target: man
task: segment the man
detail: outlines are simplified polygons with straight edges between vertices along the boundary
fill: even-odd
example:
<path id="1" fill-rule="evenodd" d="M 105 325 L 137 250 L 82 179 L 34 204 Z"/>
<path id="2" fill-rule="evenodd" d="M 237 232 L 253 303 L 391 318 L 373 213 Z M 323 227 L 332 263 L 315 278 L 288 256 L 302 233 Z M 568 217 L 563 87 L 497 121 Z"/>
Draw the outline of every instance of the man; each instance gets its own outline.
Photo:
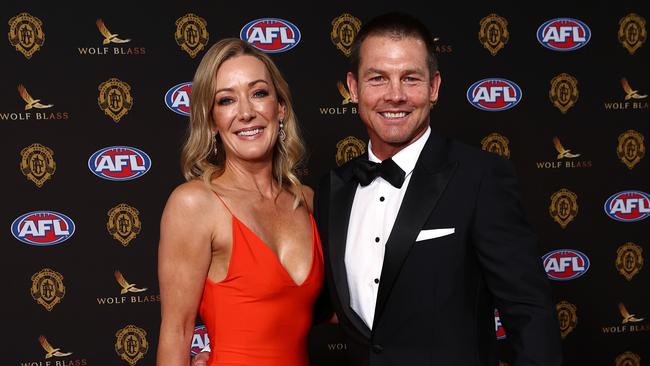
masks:
<path id="1" fill-rule="evenodd" d="M 430 32 L 416 19 L 408 15 L 391 13 L 376 18 L 365 24 L 356 37 L 351 56 L 352 69 L 346 77 L 353 103 L 358 103 L 358 113 L 366 126 L 370 139 L 367 156 L 357 158 L 333 171 L 322 180 L 317 193 L 316 212 L 327 266 L 326 277 L 331 298 L 348 345 L 348 354 L 352 365 L 496 365 L 494 307 L 498 308 L 502 322 L 515 352 L 515 365 L 561 365 L 559 329 L 547 279 L 542 267 L 535 237 L 524 218 L 513 169 L 507 160 L 438 136 L 430 130 L 430 111 L 437 101 L 441 82 Z"/>
<path id="2" fill-rule="evenodd" d="M 441 81 L 430 32 L 416 19 L 405 14 L 391 13 L 375 18 L 363 26 L 354 42 L 347 82 L 353 102 L 358 103 L 358 113 L 367 128 L 370 140 L 367 156 L 359 157 L 330 172 L 320 183 L 315 201 L 316 214 L 326 262 L 326 284 L 346 340 L 350 365 L 497 365 L 494 311 L 496 306 L 515 352 L 515 365 L 562 365 L 559 329 L 547 279 L 542 267 L 535 236 L 524 219 L 513 169 L 507 160 L 441 137 L 430 130 L 430 111 L 437 101 Z"/>

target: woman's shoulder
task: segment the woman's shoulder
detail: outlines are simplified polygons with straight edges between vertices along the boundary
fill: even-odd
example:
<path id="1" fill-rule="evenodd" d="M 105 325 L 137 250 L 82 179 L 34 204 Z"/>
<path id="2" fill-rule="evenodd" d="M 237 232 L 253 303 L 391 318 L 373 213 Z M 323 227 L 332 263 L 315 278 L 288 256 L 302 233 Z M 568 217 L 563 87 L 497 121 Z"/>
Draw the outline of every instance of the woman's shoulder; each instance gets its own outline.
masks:
<path id="1" fill-rule="evenodd" d="M 174 189 L 170 195 L 167 203 L 167 207 L 172 207 L 178 210 L 184 214 L 204 214 L 207 210 L 211 211 L 216 209 L 215 201 L 216 197 L 214 192 L 209 185 L 199 179 L 195 179 L 181 184 Z"/>
<path id="2" fill-rule="evenodd" d="M 307 206 L 310 212 L 314 211 L 313 210 L 313 204 L 314 192 L 312 188 L 308 186 L 303 184 L 301 187 L 303 196 L 306 201 Z"/>

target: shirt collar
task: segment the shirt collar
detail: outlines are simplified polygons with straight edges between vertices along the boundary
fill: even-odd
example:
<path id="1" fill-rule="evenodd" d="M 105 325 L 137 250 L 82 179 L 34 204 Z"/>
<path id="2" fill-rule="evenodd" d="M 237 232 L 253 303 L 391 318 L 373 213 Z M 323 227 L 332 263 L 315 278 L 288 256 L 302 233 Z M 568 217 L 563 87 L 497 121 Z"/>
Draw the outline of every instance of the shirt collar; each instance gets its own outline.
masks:
<path id="1" fill-rule="evenodd" d="M 392 157 L 392 160 L 404 171 L 407 177 L 412 172 L 423 149 L 431 133 L 431 129 L 429 125 L 424 134 L 415 141 L 401 150 Z M 368 147 L 368 157 L 370 161 L 378 163 L 382 161 L 372 152 L 372 146 L 370 141 Z"/>

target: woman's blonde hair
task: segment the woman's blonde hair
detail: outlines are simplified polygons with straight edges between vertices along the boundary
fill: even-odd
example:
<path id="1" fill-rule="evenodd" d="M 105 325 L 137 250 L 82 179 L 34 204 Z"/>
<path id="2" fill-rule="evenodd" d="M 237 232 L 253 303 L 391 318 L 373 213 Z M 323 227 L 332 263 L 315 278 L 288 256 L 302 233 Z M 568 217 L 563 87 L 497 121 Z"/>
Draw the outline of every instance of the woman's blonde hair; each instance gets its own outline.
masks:
<path id="1" fill-rule="evenodd" d="M 305 149 L 301 138 L 296 116 L 292 107 L 289 87 L 276 65 L 266 54 L 254 48 L 248 43 L 236 38 L 226 38 L 213 45 L 202 58 L 193 79 L 190 100 L 190 122 L 186 139 L 181 153 L 181 167 L 183 175 L 187 181 L 200 177 L 209 184 L 213 176 L 223 174 L 225 162 L 225 151 L 220 137 L 214 138 L 212 127 L 212 114 L 216 85 L 216 74 L 220 66 L 227 60 L 242 55 L 250 55 L 263 62 L 270 75 L 279 102 L 285 106 L 285 115 L 283 122 L 286 138 L 282 141 L 279 137 L 274 147 L 272 169 L 275 181 L 282 187 L 287 189 L 294 197 L 294 208 L 298 207 L 303 198 L 301 184 L 295 173 L 295 169 L 302 161 Z M 215 143 L 217 148 L 217 154 L 215 154 Z"/>

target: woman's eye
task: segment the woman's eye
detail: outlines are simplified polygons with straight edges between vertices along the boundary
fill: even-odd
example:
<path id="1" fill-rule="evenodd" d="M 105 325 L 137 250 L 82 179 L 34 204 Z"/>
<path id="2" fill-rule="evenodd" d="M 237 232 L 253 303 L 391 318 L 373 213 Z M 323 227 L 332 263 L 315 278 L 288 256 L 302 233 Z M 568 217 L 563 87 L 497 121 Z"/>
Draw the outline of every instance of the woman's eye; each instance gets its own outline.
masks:
<path id="1" fill-rule="evenodd" d="M 270 94 L 265 90 L 259 90 L 254 93 L 253 96 L 259 98 L 264 97 Z"/>
<path id="2" fill-rule="evenodd" d="M 234 101 L 230 98 L 220 98 L 219 100 L 218 98 L 217 104 L 221 106 L 227 105 L 232 103 Z"/>

